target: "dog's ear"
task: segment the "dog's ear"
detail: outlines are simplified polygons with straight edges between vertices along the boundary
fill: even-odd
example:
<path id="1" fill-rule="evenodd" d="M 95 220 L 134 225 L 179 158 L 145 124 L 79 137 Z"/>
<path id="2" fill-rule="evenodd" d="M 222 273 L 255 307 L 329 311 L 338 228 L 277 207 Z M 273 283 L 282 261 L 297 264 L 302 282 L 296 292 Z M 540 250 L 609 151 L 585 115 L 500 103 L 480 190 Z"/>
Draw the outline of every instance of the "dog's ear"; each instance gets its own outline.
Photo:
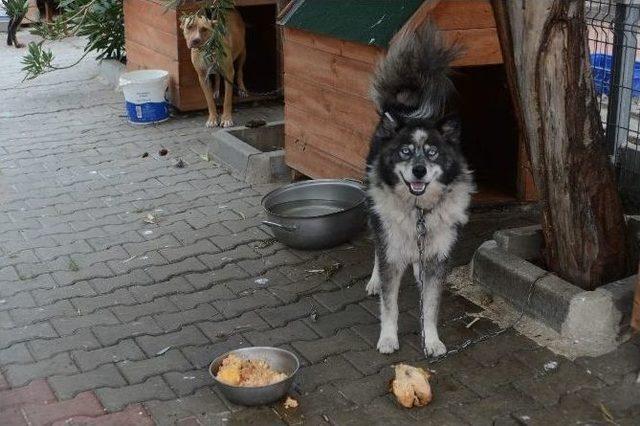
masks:
<path id="1" fill-rule="evenodd" d="M 195 18 L 193 15 L 185 14 L 180 17 L 180 27 L 183 31 L 186 27 L 186 26 L 190 24 Z"/>
<path id="2" fill-rule="evenodd" d="M 382 136 L 389 137 L 396 133 L 398 128 L 399 128 L 400 124 L 397 118 L 388 112 L 384 112 L 381 117 L 379 129 Z"/>
<path id="3" fill-rule="evenodd" d="M 462 125 L 461 120 L 459 115 L 454 113 L 445 116 L 437 123 L 437 127 L 439 131 L 446 140 L 450 142 L 455 144 L 459 144 L 461 139 L 461 131 Z"/>

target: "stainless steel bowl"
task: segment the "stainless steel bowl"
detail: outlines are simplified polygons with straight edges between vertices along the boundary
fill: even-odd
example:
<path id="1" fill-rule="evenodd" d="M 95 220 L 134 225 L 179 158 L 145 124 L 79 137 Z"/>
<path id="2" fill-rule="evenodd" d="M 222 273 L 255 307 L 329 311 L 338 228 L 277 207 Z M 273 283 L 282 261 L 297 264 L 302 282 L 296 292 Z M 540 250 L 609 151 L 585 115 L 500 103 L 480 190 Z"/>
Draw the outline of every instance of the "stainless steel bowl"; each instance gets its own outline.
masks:
<path id="1" fill-rule="evenodd" d="M 236 404 L 248 406 L 263 405 L 271 403 L 278 400 L 286 395 L 290 388 L 293 382 L 300 365 L 298 358 L 291 352 L 283 349 L 272 347 L 249 347 L 230 351 L 217 357 L 210 365 L 209 372 L 224 396 L 231 402 Z M 216 377 L 217 372 L 223 361 L 229 354 L 234 354 L 242 358 L 247 359 L 263 360 L 268 363 L 271 368 L 275 370 L 286 374 L 287 378 L 280 382 L 266 386 L 258 387 L 242 387 L 229 385 L 219 381 Z"/>
<path id="2" fill-rule="evenodd" d="M 353 239 L 366 226 L 366 196 L 362 182 L 344 179 L 322 179 L 298 182 L 281 187 L 267 194 L 261 201 L 268 219 L 262 222 L 272 228 L 275 237 L 283 243 L 294 248 L 312 250 L 333 247 Z"/>

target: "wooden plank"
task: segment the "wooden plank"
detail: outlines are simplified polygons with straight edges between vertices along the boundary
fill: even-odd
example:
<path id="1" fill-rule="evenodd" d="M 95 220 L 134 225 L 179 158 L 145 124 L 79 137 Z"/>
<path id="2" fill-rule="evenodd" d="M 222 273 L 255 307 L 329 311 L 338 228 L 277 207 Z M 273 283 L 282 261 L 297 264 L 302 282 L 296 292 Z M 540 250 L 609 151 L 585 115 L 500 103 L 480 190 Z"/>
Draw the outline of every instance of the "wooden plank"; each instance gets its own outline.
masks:
<path id="1" fill-rule="evenodd" d="M 171 34 L 177 34 L 178 30 L 176 11 L 172 9 L 168 9 L 159 2 L 150 0 L 124 0 L 124 6 L 125 28 L 136 25 L 145 24 L 154 27 L 159 30 Z"/>
<path id="2" fill-rule="evenodd" d="M 361 169 L 364 169 L 364 160 L 369 150 L 369 140 L 356 132 L 351 128 L 346 127 L 312 116 L 308 113 L 285 103 L 285 132 L 303 143 L 301 144 L 312 146 L 341 159 L 345 162 Z M 315 161 L 311 157 L 309 161 Z"/>
<path id="3" fill-rule="evenodd" d="M 357 60 L 341 57 L 288 40 L 285 44 L 284 65 L 285 73 L 304 77 L 309 80 L 314 80 L 323 85 L 329 86 L 344 93 L 351 94 L 367 99 L 369 93 L 370 79 L 374 66 Z"/>
<path id="4" fill-rule="evenodd" d="M 132 24 L 125 27 L 127 41 L 133 41 L 145 46 L 154 51 L 159 53 L 164 56 L 171 58 L 177 58 L 178 44 L 175 34 L 168 33 L 146 23 L 140 23 L 135 25 Z"/>
<path id="5" fill-rule="evenodd" d="M 324 151 L 316 149 L 314 146 L 306 146 L 293 136 L 285 134 L 285 161 L 288 166 L 304 175 L 308 176 L 315 179 L 328 178 L 347 178 L 362 179 L 364 168 L 358 168 Z M 310 157 L 314 161 L 309 161 Z"/>
<path id="6" fill-rule="evenodd" d="M 444 38 L 450 42 L 458 42 L 465 49 L 461 57 L 452 63 L 452 66 L 457 67 L 487 65 L 503 64 L 502 54 L 497 34 L 496 28 L 487 28 L 485 29 L 453 30 L 442 32 Z"/>
<path id="7" fill-rule="evenodd" d="M 428 15 L 433 20 L 440 30 L 495 28 L 496 25 L 490 0 L 441 0 Z"/>
<path id="8" fill-rule="evenodd" d="M 369 46 L 358 43 L 336 39 L 292 28 L 284 28 L 285 40 L 291 41 L 319 50 L 336 55 L 361 61 L 370 64 L 376 64 L 379 59 L 383 54 L 383 50 L 375 46 Z"/>
<path id="9" fill-rule="evenodd" d="M 372 102 L 359 97 L 342 93 L 330 87 L 321 85 L 314 81 L 309 80 L 290 74 L 285 74 L 285 104 L 305 112 L 311 116 L 337 124 L 346 128 L 351 128 L 362 138 L 369 140 L 379 119 Z"/>

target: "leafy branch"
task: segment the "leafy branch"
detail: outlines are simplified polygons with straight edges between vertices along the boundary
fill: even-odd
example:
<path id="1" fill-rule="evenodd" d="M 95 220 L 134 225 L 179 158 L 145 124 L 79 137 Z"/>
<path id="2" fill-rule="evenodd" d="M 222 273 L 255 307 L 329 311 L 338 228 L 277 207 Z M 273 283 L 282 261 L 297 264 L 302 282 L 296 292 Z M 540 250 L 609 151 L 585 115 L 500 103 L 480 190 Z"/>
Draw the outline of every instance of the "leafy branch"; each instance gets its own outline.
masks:
<path id="1" fill-rule="evenodd" d="M 123 0 L 59 0 L 59 5 L 62 11 L 61 15 L 51 23 L 43 22 L 36 24 L 32 32 L 44 39 L 40 42 L 31 42 L 28 47 L 27 53 L 22 61 L 25 79 L 32 79 L 45 73 L 75 66 L 91 52 L 98 52 L 97 59 L 113 59 L 124 61 L 125 57 L 124 42 L 124 27 Z M 70 36 L 71 35 L 87 37 L 87 43 L 84 48 L 84 52 L 79 59 L 70 64 L 62 66 L 53 65 L 54 57 L 53 53 L 43 47 L 43 41 L 48 40 L 54 40 Z"/>
<path id="2" fill-rule="evenodd" d="M 3 7 L 10 18 L 18 18 L 23 17 L 27 14 L 28 10 L 28 0 L 1 0 Z"/>

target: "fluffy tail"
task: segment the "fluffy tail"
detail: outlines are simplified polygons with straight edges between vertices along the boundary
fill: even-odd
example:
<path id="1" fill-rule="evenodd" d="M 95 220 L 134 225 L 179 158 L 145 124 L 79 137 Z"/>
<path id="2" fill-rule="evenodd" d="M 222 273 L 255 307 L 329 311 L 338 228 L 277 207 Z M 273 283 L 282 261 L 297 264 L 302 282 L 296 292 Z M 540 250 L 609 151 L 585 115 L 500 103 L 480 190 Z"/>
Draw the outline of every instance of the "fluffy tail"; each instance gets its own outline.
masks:
<path id="1" fill-rule="evenodd" d="M 449 77 L 451 69 L 450 64 L 457 56 L 460 50 L 459 45 L 445 46 L 435 26 L 431 23 L 427 23 L 416 31 L 404 34 L 389 50 L 386 56 L 378 65 L 373 82 L 372 96 L 380 114 L 388 112 L 395 116 L 402 116 L 408 118 L 425 118 L 436 117 L 444 112 L 447 101 L 454 90 L 454 86 Z"/>

